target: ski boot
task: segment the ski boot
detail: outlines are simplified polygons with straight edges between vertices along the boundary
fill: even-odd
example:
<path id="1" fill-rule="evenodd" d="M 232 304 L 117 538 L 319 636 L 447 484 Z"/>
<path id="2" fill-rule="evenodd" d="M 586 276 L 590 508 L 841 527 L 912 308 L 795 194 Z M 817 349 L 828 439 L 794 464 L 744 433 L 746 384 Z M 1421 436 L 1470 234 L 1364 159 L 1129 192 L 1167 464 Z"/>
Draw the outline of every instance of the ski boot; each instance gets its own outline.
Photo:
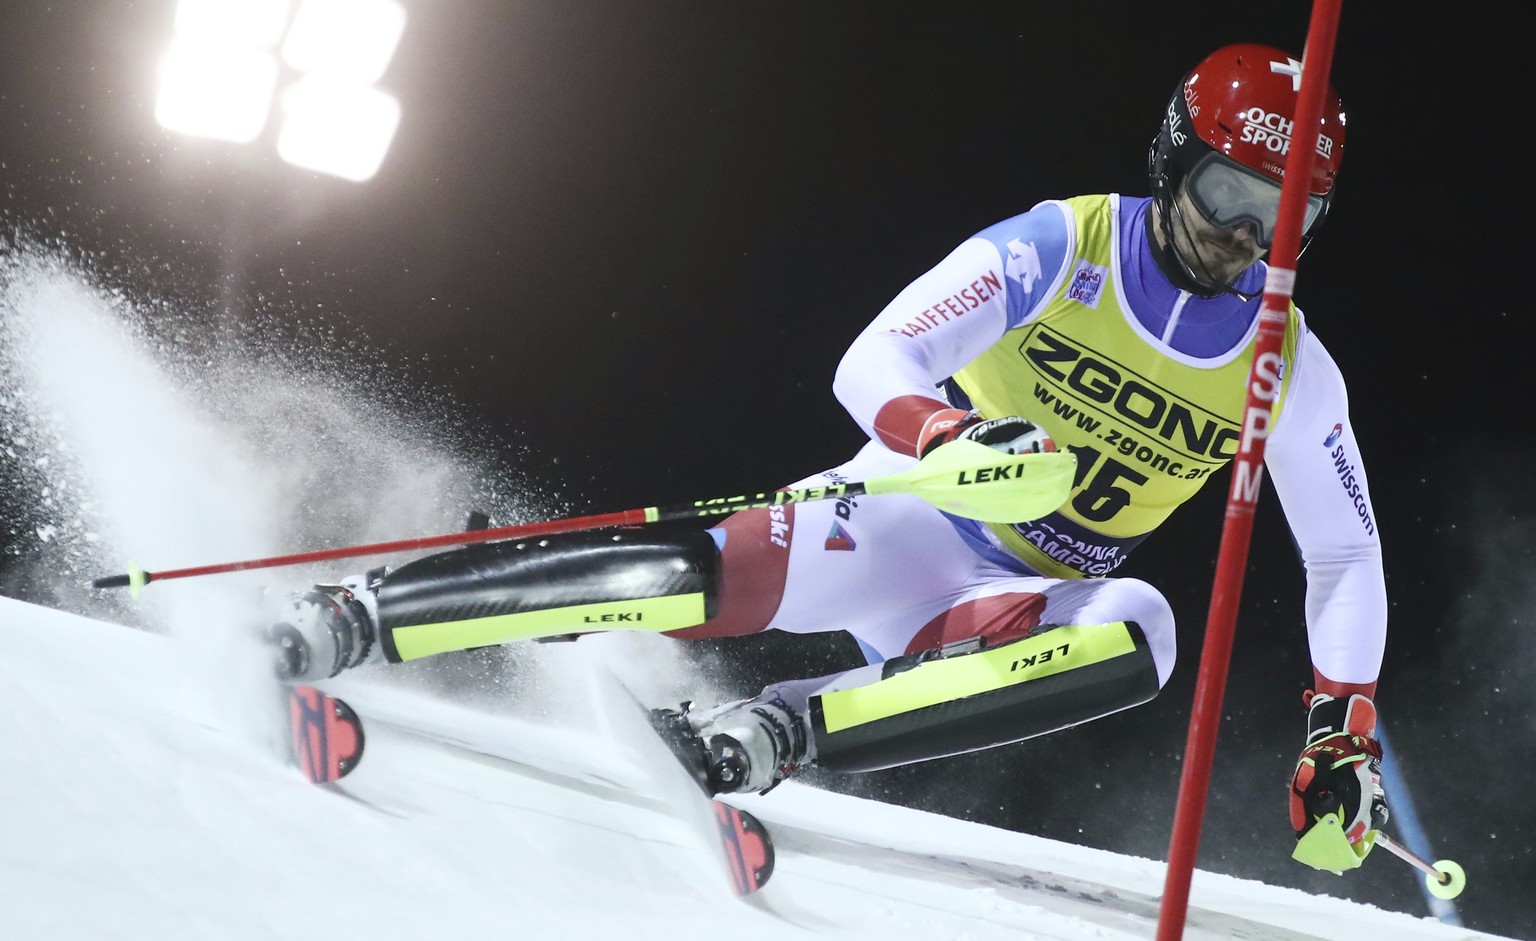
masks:
<path id="1" fill-rule="evenodd" d="M 267 629 L 267 640 L 276 647 L 275 672 L 280 680 L 296 684 L 315 683 L 368 662 L 383 662 L 382 647 L 376 642 L 379 635 L 375 596 L 366 586 L 365 579 L 359 575 L 336 585 L 318 585 L 313 590 L 295 595 L 285 604 L 280 621 Z"/>
<path id="2" fill-rule="evenodd" d="M 700 716 L 691 713 L 691 703 L 683 703 L 681 709 L 652 709 L 651 722 L 709 797 L 722 793 L 754 792 L 765 793 L 813 760 L 812 739 L 803 704 L 797 709 L 778 691 L 771 688 L 755 699 L 728 704 Z"/>

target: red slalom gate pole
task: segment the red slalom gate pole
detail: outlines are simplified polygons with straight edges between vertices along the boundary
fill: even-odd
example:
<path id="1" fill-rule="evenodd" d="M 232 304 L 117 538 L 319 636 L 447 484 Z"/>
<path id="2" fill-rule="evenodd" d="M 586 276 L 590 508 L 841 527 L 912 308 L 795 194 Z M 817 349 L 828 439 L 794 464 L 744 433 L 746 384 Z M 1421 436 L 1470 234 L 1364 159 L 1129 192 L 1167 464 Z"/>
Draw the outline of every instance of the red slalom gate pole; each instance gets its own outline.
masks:
<path id="1" fill-rule="evenodd" d="M 1256 352 L 1248 383 L 1242 438 L 1235 458 L 1182 771 L 1156 941 L 1179 941 L 1182 937 L 1208 791 L 1256 505 L 1261 491 L 1264 447 L 1279 390 L 1280 354 L 1295 277 L 1303 214 L 1314 164 L 1342 0 L 1315 0 L 1309 27 L 1291 145 L 1287 158 L 1260 319 Z"/>

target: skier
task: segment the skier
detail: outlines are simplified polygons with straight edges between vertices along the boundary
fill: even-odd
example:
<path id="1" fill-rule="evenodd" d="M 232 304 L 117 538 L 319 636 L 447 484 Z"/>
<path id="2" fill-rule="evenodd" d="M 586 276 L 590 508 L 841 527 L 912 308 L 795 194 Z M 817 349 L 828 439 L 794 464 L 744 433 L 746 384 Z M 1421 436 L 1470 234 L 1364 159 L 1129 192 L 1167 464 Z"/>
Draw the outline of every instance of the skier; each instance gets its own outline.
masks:
<path id="1" fill-rule="evenodd" d="M 1114 574 L 1135 547 L 1235 455 L 1257 327 L 1300 77 L 1300 62 L 1277 48 L 1242 43 L 1209 54 L 1174 90 L 1149 154 L 1150 198 L 1105 194 L 1046 201 L 979 232 L 899 293 L 853 342 L 837 369 L 833 391 L 871 440 L 847 463 L 794 484 L 812 487 L 896 472 L 959 437 L 1014 454 L 1069 449 L 1078 461 L 1071 497 L 1049 516 L 1005 526 L 956 517 L 908 495 L 865 496 L 743 511 L 706 530 L 634 527 L 468 546 L 295 595 L 272 633 L 285 680 L 311 683 L 368 662 L 394 662 L 514 640 L 632 628 L 688 639 L 845 630 L 857 639 L 871 663 L 840 675 L 776 683 L 754 698 L 701 711 L 670 710 L 665 721 L 692 741 L 712 792 L 763 792 L 809 764 L 843 773 L 877 769 L 1021 741 L 1147 702 L 1169 678 L 1176 657 L 1173 610 L 1154 586 Z M 1339 369 L 1293 305 L 1288 316 L 1265 461 L 1307 571 L 1306 617 L 1313 672 L 1306 740 L 1291 780 L 1290 817 L 1299 839 L 1331 811 L 1332 842 L 1363 860 L 1385 818 L 1373 700 L 1385 640 L 1386 602 L 1379 538 Z M 1303 224 L 1307 240 L 1328 213 L 1344 145 L 1344 112 L 1329 90 Z"/>

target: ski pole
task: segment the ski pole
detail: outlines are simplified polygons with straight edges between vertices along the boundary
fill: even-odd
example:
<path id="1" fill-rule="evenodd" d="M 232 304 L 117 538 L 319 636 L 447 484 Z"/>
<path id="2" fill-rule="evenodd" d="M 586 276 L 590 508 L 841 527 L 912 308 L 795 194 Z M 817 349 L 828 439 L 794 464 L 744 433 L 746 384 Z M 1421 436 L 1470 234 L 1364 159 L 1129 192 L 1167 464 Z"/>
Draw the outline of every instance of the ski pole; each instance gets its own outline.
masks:
<path id="1" fill-rule="evenodd" d="M 990 522 L 1019 522 L 1045 515 L 1060 506 L 1068 496 L 1076 470 L 1076 457 L 1069 451 L 1008 455 L 975 441 L 960 438 L 935 449 L 908 470 L 852 482 L 695 501 L 691 503 L 640 508 L 589 516 L 566 518 L 202 566 L 151 572 L 130 564 L 129 572 L 94 579 L 94 588 L 129 588 L 136 595 L 149 582 L 405 551 L 412 551 L 595 529 L 720 516 L 742 510 L 864 495 L 909 494 L 954 515 Z"/>
<path id="2" fill-rule="evenodd" d="M 1466 873 L 1459 864 L 1450 860 L 1440 860 L 1432 864 L 1386 834 L 1378 833 L 1375 842 L 1425 874 L 1425 879 L 1428 891 L 1437 898 L 1449 900 L 1458 897 L 1466 886 Z"/>

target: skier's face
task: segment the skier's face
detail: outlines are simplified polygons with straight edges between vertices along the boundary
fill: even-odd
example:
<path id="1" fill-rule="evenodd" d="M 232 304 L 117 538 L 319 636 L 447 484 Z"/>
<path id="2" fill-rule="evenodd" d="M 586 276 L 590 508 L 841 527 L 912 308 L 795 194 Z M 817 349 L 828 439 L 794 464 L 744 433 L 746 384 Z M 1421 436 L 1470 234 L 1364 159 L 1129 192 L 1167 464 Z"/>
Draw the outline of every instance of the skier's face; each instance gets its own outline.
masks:
<path id="1" fill-rule="evenodd" d="M 1192 202 L 1185 189 L 1181 184 L 1173 202 L 1172 233 L 1176 250 L 1196 272 L 1214 283 L 1229 284 L 1264 255 L 1265 248 L 1258 243 L 1259 232 L 1254 222 L 1242 221 L 1231 227 L 1220 227 L 1208 221 Z M 1153 229 L 1160 233 L 1160 226 Z"/>

